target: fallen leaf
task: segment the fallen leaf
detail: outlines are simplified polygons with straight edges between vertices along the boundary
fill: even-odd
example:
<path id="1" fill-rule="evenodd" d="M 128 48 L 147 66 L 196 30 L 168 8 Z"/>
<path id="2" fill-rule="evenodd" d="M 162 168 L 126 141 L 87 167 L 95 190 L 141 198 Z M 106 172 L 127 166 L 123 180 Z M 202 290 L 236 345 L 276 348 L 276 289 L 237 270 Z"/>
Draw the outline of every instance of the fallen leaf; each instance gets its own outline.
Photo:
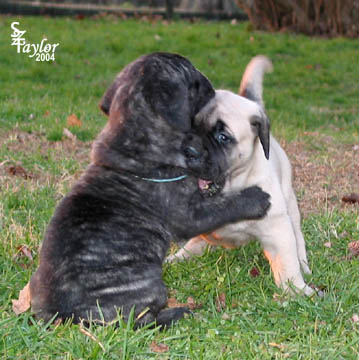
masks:
<path id="1" fill-rule="evenodd" d="M 191 310 L 194 310 L 202 307 L 202 304 L 197 304 L 194 299 L 193 297 L 188 297 L 186 303 L 182 303 L 178 302 L 176 298 L 172 297 L 170 298 L 168 298 L 167 303 L 168 308 L 187 307 Z"/>
<path id="2" fill-rule="evenodd" d="M 352 193 L 348 195 L 344 195 L 342 198 L 342 201 L 345 203 L 351 203 L 349 204 L 359 203 L 359 194 L 357 193 Z"/>
<path id="3" fill-rule="evenodd" d="M 67 128 L 64 128 L 63 133 L 63 135 L 67 137 L 73 141 L 76 141 L 77 139 L 76 135 L 72 134 Z"/>
<path id="4" fill-rule="evenodd" d="M 32 253 L 31 252 L 30 248 L 26 245 L 20 245 L 22 246 L 18 247 L 18 253 L 14 256 L 16 256 L 20 253 L 21 253 L 31 261 L 33 261 Z"/>
<path id="5" fill-rule="evenodd" d="M 82 121 L 74 114 L 72 114 L 67 117 L 67 125 L 70 127 L 81 127 L 82 125 Z"/>
<path id="6" fill-rule="evenodd" d="M 254 278 L 259 276 L 260 275 L 260 271 L 255 267 L 253 267 L 250 271 L 250 275 Z"/>
<path id="7" fill-rule="evenodd" d="M 193 297 L 188 297 L 187 300 L 186 306 L 191 310 L 193 310 L 198 309 L 202 307 L 202 304 L 200 303 L 196 303 Z"/>
<path id="8" fill-rule="evenodd" d="M 152 343 L 150 345 L 150 350 L 157 353 L 163 353 L 168 351 L 170 347 L 162 343 L 158 343 L 154 341 L 152 341 Z"/>
<path id="9" fill-rule="evenodd" d="M 23 167 L 19 165 L 14 165 L 16 166 L 11 166 L 6 169 L 6 170 L 10 175 L 15 176 L 20 176 L 24 178 L 25 179 L 31 179 L 33 176 L 26 171 Z"/>
<path id="10" fill-rule="evenodd" d="M 359 255 L 359 241 L 353 241 L 348 244 L 348 249 L 350 253 L 351 256 L 355 256 Z"/>
<path id="11" fill-rule="evenodd" d="M 225 293 L 220 293 L 216 298 L 215 302 L 216 308 L 218 312 L 222 312 L 226 305 L 226 297 Z"/>
<path id="12" fill-rule="evenodd" d="M 27 283 L 24 288 L 20 291 L 18 300 L 14 299 L 12 301 L 12 308 L 16 315 L 18 315 L 27 311 L 30 307 L 31 299 L 30 292 L 29 283 Z"/>
<path id="13" fill-rule="evenodd" d="M 167 302 L 167 306 L 170 308 L 172 308 L 183 307 L 187 305 L 188 304 L 182 303 L 177 302 L 177 299 L 173 297 L 169 298 L 168 298 Z"/>

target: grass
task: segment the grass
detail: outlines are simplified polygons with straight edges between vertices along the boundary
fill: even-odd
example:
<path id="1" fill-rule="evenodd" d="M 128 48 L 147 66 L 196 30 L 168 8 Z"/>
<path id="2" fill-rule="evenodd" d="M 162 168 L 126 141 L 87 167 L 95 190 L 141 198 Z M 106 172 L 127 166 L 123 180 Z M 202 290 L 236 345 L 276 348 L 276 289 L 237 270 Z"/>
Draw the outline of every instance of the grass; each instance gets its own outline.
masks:
<path id="1" fill-rule="evenodd" d="M 98 108 L 99 100 L 116 73 L 125 65 L 142 54 L 160 50 L 180 53 L 189 58 L 218 87 L 237 90 L 243 69 L 252 56 L 260 53 L 268 55 L 273 61 L 275 72 L 266 77 L 264 96 L 275 136 L 288 141 L 302 141 L 321 158 L 326 151 L 321 141 L 320 146 L 304 134 L 316 132 L 330 136 L 338 148 L 350 144 L 359 144 L 359 108 L 357 102 L 359 92 L 357 58 L 358 40 L 309 38 L 297 35 L 260 33 L 251 31 L 247 23 L 234 26 L 227 23 L 177 22 L 169 25 L 161 22 L 120 21 L 114 18 L 76 20 L 64 18 L 28 18 L 0 17 L 0 199 L 0 355 L 5 359 L 318 359 L 358 359 L 359 324 L 352 321 L 353 314 L 359 314 L 359 259 L 345 260 L 348 242 L 359 238 L 359 220 L 357 208 L 328 210 L 324 207 L 319 211 L 306 215 L 302 225 L 314 274 L 306 280 L 327 289 L 325 298 L 288 298 L 275 287 L 268 265 L 256 243 L 233 251 L 220 249 L 185 263 L 164 266 L 164 277 L 172 297 L 183 303 L 191 296 L 200 307 L 195 313 L 164 332 L 146 329 L 135 331 L 121 322 L 119 327 L 91 327 L 87 333 L 79 326 L 61 325 L 55 326 L 35 322 L 29 312 L 15 317 L 10 305 L 37 267 L 39 246 L 47 224 L 59 199 L 65 194 L 87 165 L 90 142 L 103 126 L 106 120 Z M 45 33 L 50 43 L 59 43 L 55 63 L 39 63 L 17 52 L 10 44 L 11 21 L 19 21 L 28 41 L 38 43 Z M 72 113 L 82 120 L 82 126 L 69 128 L 81 141 L 74 144 L 62 136 L 63 128 L 68 127 L 67 118 Z M 30 178 L 9 175 L 9 166 L 20 165 Z M 32 251 L 33 261 L 19 249 L 24 244 Z M 153 342 L 165 344 L 163 353 L 154 352 Z M 226 296 L 222 309 L 216 302 L 219 296 Z M 250 274 L 254 267 L 260 272 L 257 277 Z M 332 246 L 328 248 L 323 245 L 330 242 Z"/>

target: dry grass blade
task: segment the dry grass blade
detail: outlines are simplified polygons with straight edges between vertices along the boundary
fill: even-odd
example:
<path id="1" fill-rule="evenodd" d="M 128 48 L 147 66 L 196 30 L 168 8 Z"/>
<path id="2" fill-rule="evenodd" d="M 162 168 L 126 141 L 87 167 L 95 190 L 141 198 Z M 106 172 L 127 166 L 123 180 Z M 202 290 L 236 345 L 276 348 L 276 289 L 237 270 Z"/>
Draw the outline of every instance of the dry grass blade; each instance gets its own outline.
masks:
<path id="1" fill-rule="evenodd" d="M 63 135 L 72 140 L 72 141 L 76 141 L 77 139 L 76 135 L 72 134 L 71 131 L 66 128 L 64 128 L 63 133 Z"/>
<path id="2" fill-rule="evenodd" d="M 224 293 L 220 293 L 216 298 L 215 302 L 216 308 L 218 312 L 222 312 L 226 305 L 226 294 Z"/>
<path id="3" fill-rule="evenodd" d="M 136 320 L 138 320 L 142 318 L 149 310 L 150 312 L 150 308 L 148 307 L 147 307 L 137 316 Z"/>
<path id="4" fill-rule="evenodd" d="M 100 346 L 103 351 L 105 351 L 105 348 L 102 343 L 98 340 L 96 336 L 89 332 L 88 329 L 85 329 L 82 321 L 79 328 L 80 332 L 81 332 L 95 342 Z"/>

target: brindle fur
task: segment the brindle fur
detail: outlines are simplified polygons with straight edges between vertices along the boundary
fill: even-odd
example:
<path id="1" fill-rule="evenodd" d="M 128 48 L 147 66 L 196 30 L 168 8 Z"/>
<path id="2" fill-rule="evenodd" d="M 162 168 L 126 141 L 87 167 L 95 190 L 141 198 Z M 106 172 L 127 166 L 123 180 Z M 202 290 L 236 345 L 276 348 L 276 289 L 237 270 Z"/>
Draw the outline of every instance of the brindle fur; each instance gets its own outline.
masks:
<path id="1" fill-rule="evenodd" d="M 58 206 L 46 232 L 40 255 L 40 265 L 30 282 L 32 309 L 38 318 L 42 318 L 46 321 L 56 315 L 60 319 L 73 318 L 74 323 L 84 319 L 111 321 L 115 319 L 120 308 L 124 321 L 128 319 L 131 308 L 135 306 L 135 327 L 155 321 L 159 325 L 168 325 L 183 316 L 187 308 L 165 309 L 167 301 L 167 291 L 162 279 L 162 264 L 171 239 L 180 240 L 213 230 L 226 223 L 240 219 L 259 218 L 265 214 L 269 206 L 268 195 L 257 188 L 251 188 L 237 194 L 203 199 L 198 190 L 198 175 L 212 180 L 226 169 L 216 163 L 215 154 L 209 154 L 203 147 L 203 140 L 192 132 L 192 122 L 196 114 L 215 94 L 210 82 L 184 58 L 178 55 L 163 53 L 155 53 L 140 58 L 129 65 L 120 73 L 103 97 L 101 108 L 110 117 L 107 124 L 93 145 L 91 163 L 80 180 Z M 186 179 L 167 183 L 153 183 L 142 178 L 171 178 L 184 174 L 188 175 Z M 199 155 L 195 158 L 186 158 L 184 148 L 194 147 Z M 137 319 L 141 312 L 146 313 Z"/>

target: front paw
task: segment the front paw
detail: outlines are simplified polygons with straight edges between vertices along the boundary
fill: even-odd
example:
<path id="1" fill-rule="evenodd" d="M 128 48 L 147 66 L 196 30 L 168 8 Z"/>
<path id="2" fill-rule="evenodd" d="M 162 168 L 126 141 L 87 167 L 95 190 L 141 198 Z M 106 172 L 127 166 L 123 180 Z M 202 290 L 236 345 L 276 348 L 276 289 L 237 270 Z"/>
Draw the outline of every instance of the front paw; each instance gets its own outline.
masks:
<path id="1" fill-rule="evenodd" d="M 271 205 L 270 201 L 270 196 L 267 192 L 263 192 L 261 188 L 257 186 L 255 186 L 248 188 L 244 189 L 239 195 L 241 200 L 238 205 L 242 206 L 243 219 L 249 220 L 252 219 L 260 219 L 266 215 Z"/>

